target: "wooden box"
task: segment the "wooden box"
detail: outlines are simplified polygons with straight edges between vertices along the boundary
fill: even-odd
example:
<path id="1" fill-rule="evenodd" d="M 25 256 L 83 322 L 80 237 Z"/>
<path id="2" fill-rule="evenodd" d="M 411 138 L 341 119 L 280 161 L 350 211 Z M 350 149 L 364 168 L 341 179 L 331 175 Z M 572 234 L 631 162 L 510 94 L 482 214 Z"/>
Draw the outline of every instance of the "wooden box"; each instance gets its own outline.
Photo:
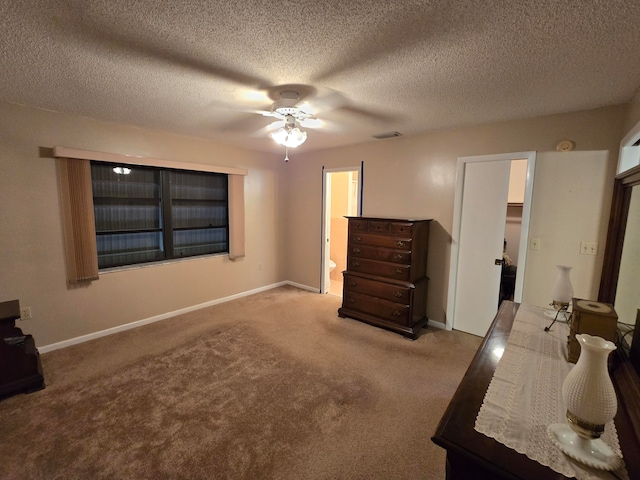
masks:
<path id="1" fill-rule="evenodd" d="M 570 323 L 570 334 L 568 340 L 568 361 L 572 363 L 576 363 L 579 357 L 581 348 L 575 337 L 576 334 L 586 333 L 587 334 L 600 337 L 608 341 L 617 342 L 617 325 L 618 317 L 612 305 L 583 299 L 573 298 L 572 304 L 573 308 Z"/>

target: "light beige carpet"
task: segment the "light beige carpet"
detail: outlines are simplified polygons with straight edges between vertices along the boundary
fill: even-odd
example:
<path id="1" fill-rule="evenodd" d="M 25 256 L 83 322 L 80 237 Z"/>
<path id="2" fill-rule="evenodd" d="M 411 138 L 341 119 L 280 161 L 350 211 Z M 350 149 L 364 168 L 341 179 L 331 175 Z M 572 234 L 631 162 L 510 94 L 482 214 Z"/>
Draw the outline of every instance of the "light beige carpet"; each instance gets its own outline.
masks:
<path id="1" fill-rule="evenodd" d="M 341 298 L 283 287 L 90 342 L 41 355 L 46 385 L 45 390 L 0 401 L 0 478 L 15 479 L 444 479 L 445 453 L 429 439 L 482 339 L 475 336 L 429 328 L 414 342 L 388 331 L 337 316 Z"/>

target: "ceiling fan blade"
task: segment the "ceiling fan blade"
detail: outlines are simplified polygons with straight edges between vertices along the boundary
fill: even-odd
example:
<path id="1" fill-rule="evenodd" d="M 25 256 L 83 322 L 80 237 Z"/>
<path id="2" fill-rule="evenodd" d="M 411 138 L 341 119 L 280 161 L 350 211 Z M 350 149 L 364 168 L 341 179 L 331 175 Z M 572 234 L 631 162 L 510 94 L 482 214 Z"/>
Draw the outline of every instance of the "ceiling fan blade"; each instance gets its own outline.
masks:
<path id="1" fill-rule="evenodd" d="M 301 109 L 306 112 L 315 115 L 338 109 L 350 104 L 348 100 L 343 94 L 336 90 L 328 88 L 325 88 L 322 94 L 317 95 L 314 97 L 302 102 Z"/>
<path id="2" fill-rule="evenodd" d="M 285 124 L 280 120 L 273 122 L 252 133 L 251 136 L 255 137 L 259 137 L 266 136 L 271 133 L 277 130 Z"/>
<path id="3" fill-rule="evenodd" d="M 322 130 L 328 132 L 338 132 L 343 131 L 343 128 L 339 125 L 337 123 L 321 119 L 313 118 L 302 119 L 298 122 L 303 128 L 316 129 Z"/>
<path id="4" fill-rule="evenodd" d="M 220 62 L 212 61 L 210 56 L 203 58 L 181 52 L 172 44 L 159 36 L 152 40 L 136 34 L 129 34 L 125 31 L 118 30 L 118 22 L 107 24 L 82 14 L 82 10 L 68 8 L 67 17 L 68 21 L 54 23 L 56 27 L 62 35 L 73 36 L 75 41 L 82 43 L 89 42 L 100 48 L 115 49 L 162 61 L 175 66 L 224 79 L 235 83 L 265 89 L 271 84 L 265 79 L 235 69 Z"/>
<path id="5" fill-rule="evenodd" d="M 359 115 L 366 118 L 381 122 L 389 122 L 398 121 L 398 116 L 375 111 L 351 105 L 347 106 L 343 106 L 340 110 L 353 114 Z"/>
<path id="6" fill-rule="evenodd" d="M 461 17 L 455 12 L 463 6 L 454 2 L 434 2 L 434 6 L 426 7 L 422 1 L 416 3 L 385 17 L 382 23 L 372 28 L 362 29 L 358 37 L 354 38 L 349 48 L 344 50 L 325 70 L 317 73 L 312 80 L 320 83 L 332 78 L 348 75 L 359 72 L 364 67 L 381 58 L 394 56 L 424 42 L 428 39 L 439 38 L 444 34 L 451 31 L 451 19 Z M 470 32 L 478 27 L 471 24 L 465 24 L 464 32 Z M 386 42 L 379 42 L 377 38 L 385 38 Z"/>
<path id="7" fill-rule="evenodd" d="M 215 100 L 213 100 L 207 104 L 212 109 L 217 110 L 234 111 L 232 112 L 257 114 L 265 116 L 273 116 L 273 112 L 267 110 L 251 108 L 236 104 Z"/>

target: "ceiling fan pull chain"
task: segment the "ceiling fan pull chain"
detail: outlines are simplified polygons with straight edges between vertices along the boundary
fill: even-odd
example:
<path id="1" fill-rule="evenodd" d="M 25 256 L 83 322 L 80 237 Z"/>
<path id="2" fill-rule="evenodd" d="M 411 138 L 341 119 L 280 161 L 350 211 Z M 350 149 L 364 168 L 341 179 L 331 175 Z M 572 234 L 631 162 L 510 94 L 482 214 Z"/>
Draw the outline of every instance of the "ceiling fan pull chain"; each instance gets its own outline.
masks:
<path id="1" fill-rule="evenodd" d="M 288 153 L 288 148 L 289 147 L 285 146 L 285 157 L 284 161 L 287 162 L 289 162 Z"/>

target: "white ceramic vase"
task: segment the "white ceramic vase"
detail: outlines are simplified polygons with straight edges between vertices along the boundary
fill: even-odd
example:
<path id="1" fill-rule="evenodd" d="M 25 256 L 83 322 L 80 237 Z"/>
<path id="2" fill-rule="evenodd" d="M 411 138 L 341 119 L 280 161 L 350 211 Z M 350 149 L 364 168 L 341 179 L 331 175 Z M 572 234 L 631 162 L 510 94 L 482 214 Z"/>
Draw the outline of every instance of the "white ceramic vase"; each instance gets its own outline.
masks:
<path id="1" fill-rule="evenodd" d="M 570 278 L 570 274 L 571 266 L 561 265 L 557 265 L 557 275 L 553 286 L 552 293 L 553 306 L 559 309 L 561 307 L 567 307 L 571 301 L 574 293 Z"/>
<path id="2" fill-rule="evenodd" d="M 576 364 L 566 377 L 562 386 L 562 397 L 566 406 L 566 416 L 568 424 L 553 424 L 548 427 L 549 436 L 565 454 L 591 467 L 604 470 L 615 470 L 620 464 L 620 458 L 611 448 L 599 438 L 604 431 L 605 424 L 613 419 L 617 410 L 617 400 L 614 388 L 607 369 L 609 354 L 616 349 L 615 344 L 599 337 L 586 334 L 577 334 L 576 338 L 581 346 L 580 355 Z"/>
<path id="3" fill-rule="evenodd" d="M 567 419 L 572 429 L 579 435 L 585 438 L 598 438 L 604 430 L 604 425 L 615 417 L 617 409 L 617 400 L 614 388 L 608 372 L 608 355 L 616 349 L 616 345 L 599 337 L 586 334 L 577 334 L 576 338 L 581 346 L 581 351 L 577 363 L 564 380 L 562 388 L 562 396 L 567 408 Z"/>

